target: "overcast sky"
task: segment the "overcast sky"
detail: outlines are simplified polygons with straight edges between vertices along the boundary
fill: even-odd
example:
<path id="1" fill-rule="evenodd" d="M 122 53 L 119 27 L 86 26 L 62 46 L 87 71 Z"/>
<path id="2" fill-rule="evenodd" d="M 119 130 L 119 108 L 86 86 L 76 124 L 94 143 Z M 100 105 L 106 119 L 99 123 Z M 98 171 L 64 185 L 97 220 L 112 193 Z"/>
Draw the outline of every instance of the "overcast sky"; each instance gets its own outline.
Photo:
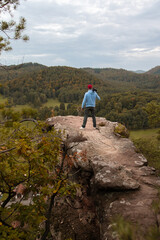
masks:
<path id="1" fill-rule="evenodd" d="M 13 50 L 9 53 L 2 53 L 1 58 L 1 63 L 6 65 L 13 64 L 19 64 L 23 62 L 35 62 L 50 66 L 68 66 L 80 68 L 83 67 L 121 68 L 129 70 L 148 70 L 160 64 L 160 0 L 44 0 L 21 0 L 21 4 L 15 13 L 15 17 L 24 16 L 27 21 L 27 26 L 26 33 L 30 36 L 30 41 L 26 43 L 19 40 L 12 44 Z"/>

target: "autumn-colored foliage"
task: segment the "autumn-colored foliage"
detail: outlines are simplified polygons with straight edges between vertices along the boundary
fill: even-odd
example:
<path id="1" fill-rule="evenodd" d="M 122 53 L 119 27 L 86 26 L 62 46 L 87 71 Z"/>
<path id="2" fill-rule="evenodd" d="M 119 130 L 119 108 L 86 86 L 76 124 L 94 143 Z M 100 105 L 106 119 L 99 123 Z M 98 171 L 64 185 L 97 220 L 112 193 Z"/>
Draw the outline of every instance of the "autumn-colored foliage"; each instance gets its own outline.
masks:
<path id="1" fill-rule="evenodd" d="M 59 131 L 55 131 L 54 128 L 47 132 L 41 131 L 45 127 L 44 123 L 34 122 L 34 128 L 26 128 L 23 121 L 20 123 L 14 122 L 12 128 L 1 126 L 0 132 L 1 136 L 0 151 L 0 190 L 2 198 L 0 200 L 1 204 L 0 209 L 0 239 L 11 239 L 19 240 L 26 239 L 35 240 L 39 234 L 41 240 L 45 240 L 50 232 L 50 220 L 56 196 L 73 196 L 78 185 L 70 180 L 69 175 L 70 168 L 73 168 L 73 163 L 78 157 L 75 152 L 73 156 L 68 154 L 68 149 L 71 149 L 75 142 L 69 142 L 62 140 L 62 133 Z"/>

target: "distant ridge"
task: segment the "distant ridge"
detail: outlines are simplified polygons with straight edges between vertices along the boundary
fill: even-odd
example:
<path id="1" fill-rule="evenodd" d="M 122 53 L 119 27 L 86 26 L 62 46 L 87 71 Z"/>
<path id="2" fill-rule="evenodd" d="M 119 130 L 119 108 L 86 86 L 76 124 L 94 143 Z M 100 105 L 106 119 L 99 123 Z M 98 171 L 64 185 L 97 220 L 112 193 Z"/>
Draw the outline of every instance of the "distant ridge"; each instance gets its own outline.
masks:
<path id="1" fill-rule="evenodd" d="M 160 75 L 150 74 L 142 73 L 144 74 L 139 74 L 132 71 L 128 71 L 123 69 L 105 68 L 77 68 L 62 66 L 48 67 L 41 64 L 28 62 L 30 63 L 23 63 L 19 65 L 13 65 L 7 66 L 0 68 L 0 83 L 2 86 L 0 89 L 0 93 L 6 97 L 11 97 L 15 104 L 26 104 L 31 103 L 35 105 L 41 104 L 45 102 L 50 98 L 58 98 L 60 102 L 65 102 L 76 103 L 81 100 L 85 92 L 88 83 L 93 84 L 96 89 L 104 96 L 107 94 L 128 91 L 148 91 L 159 92 L 160 86 Z"/>
<path id="2" fill-rule="evenodd" d="M 157 66 L 153 68 L 146 72 L 146 74 L 160 75 L 160 66 Z"/>
<path id="3" fill-rule="evenodd" d="M 10 70 L 15 70 L 22 69 L 31 70 L 29 71 L 37 69 L 38 70 L 44 68 L 46 68 L 46 66 L 38 63 L 27 62 L 29 63 L 24 63 L 17 65 L 12 65 L 8 66 L 9 71 Z"/>
<path id="4" fill-rule="evenodd" d="M 145 73 L 145 71 L 141 70 L 137 70 L 133 72 L 140 74 L 142 73 Z"/>
<path id="5" fill-rule="evenodd" d="M 114 88 L 115 89 L 131 89 L 151 90 L 151 89 L 157 92 L 160 87 L 160 75 L 156 76 L 153 74 L 146 74 L 146 72 L 139 74 L 133 71 L 124 70 L 124 69 L 104 68 L 84 68 L 84 70 L 91 74 L 96 76 L 97 78 L 101 79 L 105 82 L 112 84 L 112 85 Z"/>
<path id="6" fill-rule="evenodd" d="M 8 71 L 10 74 L 10 75 L 15 73 L 17 73 L 15 72 L 20 73 L 20 72 L 24 74 L 24 73 L 28 73 L 42 70 L 43 69 L 47 68 L 47 66 L 41 64 L 29 62 L 30 63 L 23 63 L 16 65 L 1 65 L 0 67 L 0 71 L 1 75 L 3 72 L 4 76 Z"/>

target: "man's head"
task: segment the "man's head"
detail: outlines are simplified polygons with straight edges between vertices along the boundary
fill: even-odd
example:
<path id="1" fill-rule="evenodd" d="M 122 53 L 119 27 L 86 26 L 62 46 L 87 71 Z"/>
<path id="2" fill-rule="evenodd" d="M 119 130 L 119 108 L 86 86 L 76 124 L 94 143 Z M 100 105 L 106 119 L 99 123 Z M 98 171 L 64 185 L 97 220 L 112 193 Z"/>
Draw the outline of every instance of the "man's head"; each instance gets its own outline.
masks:
<path id="1" fill-rule="evenodd" d="M 92 85 L 90 83 L 88 86 L 88 89 L 92 89 Z"/>

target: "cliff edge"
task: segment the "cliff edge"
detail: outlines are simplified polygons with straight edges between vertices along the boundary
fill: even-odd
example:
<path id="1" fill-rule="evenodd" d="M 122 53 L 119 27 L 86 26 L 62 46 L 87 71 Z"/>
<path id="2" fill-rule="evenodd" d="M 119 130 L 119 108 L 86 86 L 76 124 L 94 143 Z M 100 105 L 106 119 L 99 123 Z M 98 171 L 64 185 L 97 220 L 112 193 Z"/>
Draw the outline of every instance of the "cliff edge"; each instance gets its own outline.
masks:
<path id="1" fill-rule="evenodd" d="M 104 118 L 97 117 L 97 122 L 98 130 L 93 129 L 91 117 L 89 118 L 85 130 L 79 130 L 83 120 L 83 117 L 75 116 L 59 116 L 48 119 L 48 124 L 54 124 L 55 129 L 65 130 L 65 134 L 69 136 L 74 136 L 81 134 L 85 137 L 85 141 L 81 142 L 71 150 L 80 153 L 85 151 L 87 158 L 85 162 L 80 159 L 75 163 L 75 168 L 83 170 L 83 177 L 87 176 L 87 183 L 90 189 L 89 193 L 94 203 L 99 229 L 99 240 L 107 240 L 118 239 L 111 230 L 111 225 L 112 219 L 115 215 L 119 215 L 130 221 L 134 224 L 140 226 L 141 231 L 145 234 L 148 228 L 153 225 L 160 225 L 159 216 L 154 213 L 152 204 L 157 198 L 158 192 L 157 187 L 160 187 L 160 179 L 155 174 L 155 169 L 151 167 L 147 166 L 147 161 L 143 155 L 137 152 L 131 140 L 126 138 L 117 137 L 114 133 L 114 129 L 117 123 L 108 121 Z M 84 219 L 82 215 L 82 224 Z M 85 218 L 84 226 L 87 220 Z M 94 236 L 89 239 L 94 239 Z"/>

